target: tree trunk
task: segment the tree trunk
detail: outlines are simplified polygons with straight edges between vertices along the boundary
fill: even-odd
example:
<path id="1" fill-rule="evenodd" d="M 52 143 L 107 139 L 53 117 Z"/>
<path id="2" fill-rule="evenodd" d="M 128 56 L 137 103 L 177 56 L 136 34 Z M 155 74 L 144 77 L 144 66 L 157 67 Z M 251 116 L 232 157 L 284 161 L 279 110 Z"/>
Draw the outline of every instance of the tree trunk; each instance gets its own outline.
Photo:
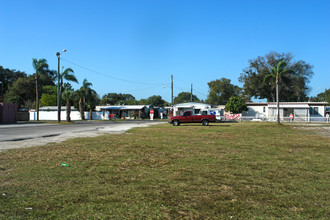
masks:
<path id="1" fill-rule="evenodd" d="M 81 97 L 79 100 L 79 110 L 81 115 L 81 119 L 84 120 L 85 120 L 84 111 L 84 103 Z"/>
<path id="2" fill-rule="evenodd" d="M 280 124 L 280 115 L 279 100 L 279 86 L 278 75 L 277 73 L 276 80 L 276 94 L 277 110 L 277 123 Z"/>
<path id="3" fill-rule="evenodd" d="M 36 84 L 36 107 L 37 117 L 37 121 L 39 121 L 39 104 L 38 89 L 38 77 L 37 72 L 35 76 Z"/>
<path id="4" fill-rule="evenodd" d="M 93 113 L 92 109 L 90 109 L 90 120 L 94 120 L 92 118 L 92 113 Z"/>
<path id="5" fill-rule="evenodd" d="M 71 122 L 70 114 L 71 112 L 71 105 L 69 101 L 66 103 L 66 118 L 67 122 Z"/>
<path id="6" fill-rule="evenodd" d="M 61 97 L 62 96 L 61 93 L 61 88 L 59 84 L 58 93 L 58 122 L 62 121 L 61 120 L 61 108 L 62 104 Z"/>

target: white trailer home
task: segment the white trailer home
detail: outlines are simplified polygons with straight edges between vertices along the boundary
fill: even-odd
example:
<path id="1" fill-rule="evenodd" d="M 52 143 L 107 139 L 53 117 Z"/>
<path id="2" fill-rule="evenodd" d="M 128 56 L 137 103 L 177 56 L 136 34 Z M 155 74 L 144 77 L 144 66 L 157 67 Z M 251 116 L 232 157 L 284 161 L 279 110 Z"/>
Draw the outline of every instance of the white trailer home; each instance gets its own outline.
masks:
<path id="1" fill-rule="evenodd" d="M 281 121 L 302 121 L 300 122 L 307 121 L 305 122 L 314 121 L 325 121 L 326 108 L 327 102 L 281 102 L 279 106 L 280 115 Z M 256 120 L 254 119 L 262 120 L 275 121 L 277 117 L 277 104 L 272 102 L 273 103 L 247 103 L 248 111 L 241 112 L 243 119 L 248 120 Z M 294 116 L 290 119 L 290 115 Z"/>

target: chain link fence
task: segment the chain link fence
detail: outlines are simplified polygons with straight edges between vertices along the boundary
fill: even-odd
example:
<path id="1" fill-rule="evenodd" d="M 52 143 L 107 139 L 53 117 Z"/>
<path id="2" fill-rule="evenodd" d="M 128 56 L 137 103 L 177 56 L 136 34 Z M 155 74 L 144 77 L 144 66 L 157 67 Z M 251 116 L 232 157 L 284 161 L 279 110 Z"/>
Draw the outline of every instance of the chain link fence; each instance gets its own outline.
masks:
<path id="1" fill-rule="evenodd" d="M 303 117 L 295 116 L 291 119 L 290 117 L 280 117 L 280 121 L 283 122 L 313 122 L 326 123 L 330 123 L 330 119 L 325 117 Z M 246 116 L 241 116 L 239 120 L 242 121 L 266 121 L 275 122 L 277 121 L 277 117 L 264 117 Z"/>

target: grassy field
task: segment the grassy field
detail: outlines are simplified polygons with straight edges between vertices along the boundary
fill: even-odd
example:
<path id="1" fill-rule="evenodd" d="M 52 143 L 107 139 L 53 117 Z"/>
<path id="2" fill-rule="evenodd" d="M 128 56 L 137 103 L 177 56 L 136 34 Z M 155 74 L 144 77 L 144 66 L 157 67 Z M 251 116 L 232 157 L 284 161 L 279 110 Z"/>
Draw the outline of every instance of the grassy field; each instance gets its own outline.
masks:
<path id="1" fill-rule="evenodd" d="M 105 219 L 155 219 L 274 219 L 278 218 L 293 219 L 329 219 L 329 177 L 330 139 L 307 131 L 296 129 L 288 125 L 278 125 L 274 123 L 222 123 L 209 126 L 193 125 L 183 125 L 176 127 L 169 125 L 159 125 L 147 128 L 136 128 L 125 134 L 107 135 L 95 138 L 80 138 L 40 147 L 10 150 L 0 153 L 0 219 L 55 219 Z M 62 167 L 61 163 L 68 163 L 70 167 Z"/>

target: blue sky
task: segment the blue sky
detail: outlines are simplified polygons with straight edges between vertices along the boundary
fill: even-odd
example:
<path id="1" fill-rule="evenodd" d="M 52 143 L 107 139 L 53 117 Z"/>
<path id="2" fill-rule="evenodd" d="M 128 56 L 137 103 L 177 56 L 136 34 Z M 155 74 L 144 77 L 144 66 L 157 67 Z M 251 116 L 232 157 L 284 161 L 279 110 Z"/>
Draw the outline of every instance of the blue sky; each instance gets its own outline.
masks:
<path id="1" fill-rule="evenodd" d="M 112 92 L 133 94 L 137 99 L 146 98 L 152 95 L 161 95 L 166 101 L 171 101 L 170 78 L 172 73 L 174 78 L 174 96 L 183 91 L 190 92 L 191 83 L 197 97 L 205 100 L 208 93 L 208 82 L 224 77 L 231 79 L 233 84 L 244 86 L 237 81 L 241 73 L 248 65 L 248 60 L 263 56 L 271 51 L 292 53 L 296 60 L 303 60 L 313 65 L 314 75 L 309 85 L 312 89 L 310 95 L 314 96 L 330 86 L 330 1 L 326 0 L 305 1 L 301 0 L 272 1 L 250 0 L 233 1 L 191 0 L 115 0 L 102 1 L 64 0 L 51 1 L 37 0 L 0 0 L 0 65 L 12 69 L 23 71 L 33 75 L 32 58 L 46 58 L 51 68 L 57 70 L 57 61 L 56 52 L 67 49 L 61 56 L 61 66 L 73 68 L 80 83 L 86 78 L 101 97 L 105 94 Z M 80 84 L 73 84 L 74 88 L 80 88 Z"/>

